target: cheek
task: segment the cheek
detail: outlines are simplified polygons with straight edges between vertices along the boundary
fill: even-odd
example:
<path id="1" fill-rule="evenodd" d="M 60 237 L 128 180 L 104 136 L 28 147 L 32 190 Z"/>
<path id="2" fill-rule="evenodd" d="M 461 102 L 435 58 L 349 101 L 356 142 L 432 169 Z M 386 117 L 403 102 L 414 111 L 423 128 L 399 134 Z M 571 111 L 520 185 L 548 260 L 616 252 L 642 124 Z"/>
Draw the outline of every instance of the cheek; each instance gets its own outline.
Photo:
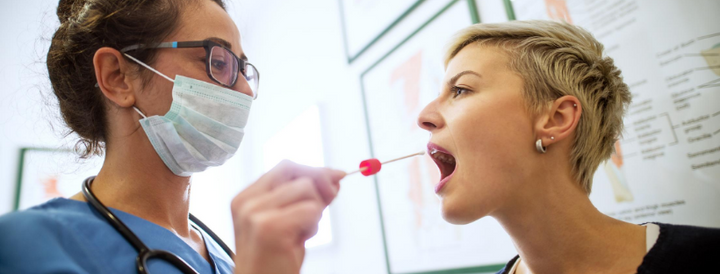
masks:
<path id="1" fill-rule="evenodd" d="M 505 177 L 516 173 L 522 166 L 528 146 L 532 144 L 532 125 L 523 110 L 515 107 L 504 107 L 500 105 L 495 106 L 479 106 L 475 108 L 465 110 L 463 115 L 458 117 L 453 134 L 456 140 L 458 154 L 461 165 L 471 165 L 473 169 L 467 169 L 471 174 L 473 178 L 486 178 L 494 180 L 505 181 Z"/>
<path id="2" fill-rule="evenodd" d="M 459 184 L 460 191 L 455 191 L 453 197 L 447 197 L 443 202 L 443 216 L 448 222 L 460 224 L 474 221 L 489 214 L 505 200 L 510 197 L 514 188 L 518 187 L 529 176 L 525 168 L 528 148 L 532 148 L 532 126 L 523 109 L 511 104 L 495 104 L 491 106 L 484 106 L 480 104 L 475 104 L 471 107 L 459 110 L 462 115 L 458 115 L 448 126 L 453 136 L 458 164 L 458 171 L 453 180 Z"/>
<path id="3" fill-rule="evenodd" d="M 165 79 L 158 76 L 151 80 L 138 96 L 138 104 L 143 107 L 146 115 L 165 115 L 170 109 L 172 101 L 172 93 L 173 83 Z"/>

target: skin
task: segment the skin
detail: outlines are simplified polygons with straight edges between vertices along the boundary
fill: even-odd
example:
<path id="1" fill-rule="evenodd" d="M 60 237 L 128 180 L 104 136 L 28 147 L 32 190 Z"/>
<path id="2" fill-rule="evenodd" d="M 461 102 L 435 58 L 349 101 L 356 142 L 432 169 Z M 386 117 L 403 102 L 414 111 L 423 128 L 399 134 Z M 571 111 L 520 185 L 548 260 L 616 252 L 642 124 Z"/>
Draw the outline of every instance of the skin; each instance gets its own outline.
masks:
<path id="1" fill-rule="evenodd" d="M 512 238 L 521 258 L 521 262 L 517 273 L 635 273 L 646 253 L 645 228 L 608 217 L 596 209 L 573 176 L 570 155 L 576 127 L 582 112 L 580 102 L 574 96 L 564 96 L 554 101 L 546 111 L 533 116 L 527 109 L 522 93 L 523 79 L 508 67 L 508 56 L 497 47 L 472 44 L 462 49 L 448 64 L 445 79 L 446 85 L 437 99 L 430 103 L 420 114 L 417 124 L 431 133 L 431 142 L 444 148 L 454 155 L 457 163 L 455 174 L 437 194 L 442 200 L 442 215 L 448 221 L 455 224 L 466 224 L 487 216 L 497 219 Z M 544 154 L 538 153 L 535 147 L 536 139 L 541 139 L 548 151 Z"/>
<path id="2" fill-rule="evenodd" d="M 200 233 L 191 227 L 188 219 L 191 187 L 190 177 L 176 176 L 167 168 L 156 153 L 139 123 L 141 116 L 131 108 L 136 105 L 146 116 L 167 114 L 172 101 L 172 83 L 153 73 L 149 83 L 144 85 L 137 65 L 115 49 L 106 47 L 98 50 L 93 58 L 98 84 L 106 100 L 108 136 L 106 142 L 106 158 L 102 168 L 92 185 L 92 190 L 105 205 L 134 215 L 168 229 L 208 260 L 208 253 Z M 235 273 L 299 273 L 305 251 L 304 242 L 315 234 L 323 210 L 337 195 L 340 179 L 345 176 L 344 172 L 330 169 L 305 167 L 286 161 L 281 163 L 235 197 L 231 204 L 236 242 Z M 195 41 L 214 37 L 226 41 L 237 56 L 244 56 L 240 43 L 240 34 L 234 22 L 220 6 L 210 1 L 200 1 L 190 12 L 182 13 L 177 30 L 164 41 Z M 207 76 L 204 63 L 205 51 L 201 48 L 184 49 L 160 49 L 155 61 L 149 65 L 171 78 L 181 75 L 219 85 Z M 251 90 L 244 78 L 240 77 L 233 90 L 250 95 Z M 72 199 L 86 201 L 79 192 Z"/>

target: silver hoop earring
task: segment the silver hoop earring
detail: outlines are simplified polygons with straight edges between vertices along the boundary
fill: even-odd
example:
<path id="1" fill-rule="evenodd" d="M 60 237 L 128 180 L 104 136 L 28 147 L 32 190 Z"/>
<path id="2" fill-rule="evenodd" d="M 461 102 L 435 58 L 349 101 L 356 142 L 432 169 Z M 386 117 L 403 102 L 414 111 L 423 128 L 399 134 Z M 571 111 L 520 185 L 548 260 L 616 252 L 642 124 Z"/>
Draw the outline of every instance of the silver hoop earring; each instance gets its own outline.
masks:
<path id="1" fill-rule="evenodd" d="M 538 152 L 542 154 L 546 153 L 546 149 L 542 144 L 542 139 L 538 139 L 536 142 L 536 148 Z"/>

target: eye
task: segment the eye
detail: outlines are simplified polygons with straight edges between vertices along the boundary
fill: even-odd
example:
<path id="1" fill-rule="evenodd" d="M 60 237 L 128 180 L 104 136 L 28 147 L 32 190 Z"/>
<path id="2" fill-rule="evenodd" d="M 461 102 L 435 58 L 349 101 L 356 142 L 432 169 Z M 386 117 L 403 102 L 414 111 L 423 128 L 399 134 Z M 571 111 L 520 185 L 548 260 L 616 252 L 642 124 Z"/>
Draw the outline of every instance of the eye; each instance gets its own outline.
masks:
<path id="1" fill-rule="evenodd" d="M 219 71 L 223 71 L 226 69 L 227 65 L 227 63 L 223 60 L 214 59 L 210 61 L 213 68 Z"/>
<path id="2" fill-rule="evenodd" d="M 453 98 L 457 98 L 457 97 L 466 93 L 470 91 L 467 89 L 456 86 L 453 86 L 451 89 L 453 97 Z"/>

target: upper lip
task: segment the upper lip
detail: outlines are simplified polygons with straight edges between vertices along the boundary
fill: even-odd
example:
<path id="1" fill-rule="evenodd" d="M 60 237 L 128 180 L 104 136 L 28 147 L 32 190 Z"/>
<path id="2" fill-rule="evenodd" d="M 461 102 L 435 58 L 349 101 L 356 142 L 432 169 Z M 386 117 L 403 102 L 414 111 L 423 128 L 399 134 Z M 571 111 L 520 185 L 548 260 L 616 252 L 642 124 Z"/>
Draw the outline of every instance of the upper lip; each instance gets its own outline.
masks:
<path id="1" fill-rule="evenodd" d="M 444 153 L 450 155 L 454 157 L 452 153 L 438 145 L 433 143 L 428 143 L 427 146 L 428 153 L 429 155 L 433 155 L 435 152 L 439 152 Z"/>

